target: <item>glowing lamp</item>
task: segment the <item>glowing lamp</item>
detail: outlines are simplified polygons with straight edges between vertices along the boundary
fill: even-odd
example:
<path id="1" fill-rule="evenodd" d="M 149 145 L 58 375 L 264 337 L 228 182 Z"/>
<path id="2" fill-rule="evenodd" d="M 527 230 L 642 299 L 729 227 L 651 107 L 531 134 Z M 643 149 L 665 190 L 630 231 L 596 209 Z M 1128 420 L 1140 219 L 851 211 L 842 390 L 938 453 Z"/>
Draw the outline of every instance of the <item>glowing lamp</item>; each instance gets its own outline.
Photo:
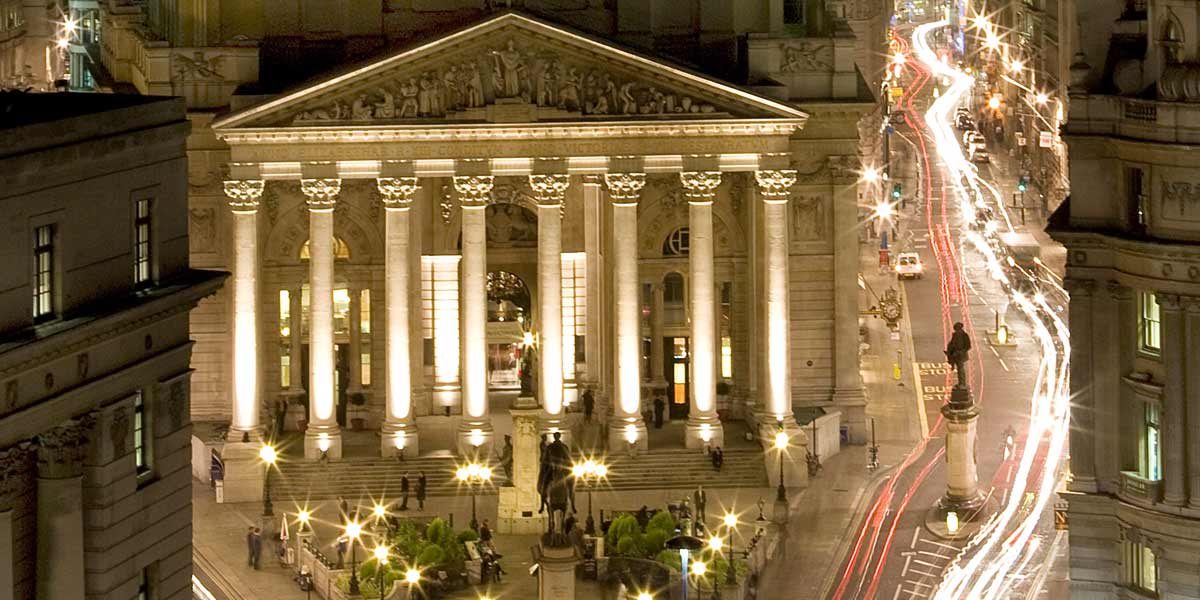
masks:
<path id="1" fill-rule="evenodd" d="M 638 433 L 637 429 L 635 425 L 631 423 L 626 425 L 624 429 L 624 437 L 626 441 L 630 444 L 635 444 L 638 439 Z"/>
<path id="2" fill-rule="evenodd" d="M 534 337 L 531 331 L 525 331 L 523 335 L 523 345 L 528 348 L 534 344 Z"/>
<path id="3" fill-rule="evenodd" d="M 996 332 L 997 343 L 1001 345 L 1007 344 L 1009 337 L 1009 333 L 1007 325 L 1001 325 Z"/>
<path id="4" fill-rule="evenodd" d="M 389 552 L 387 547 L 381 545 L 375 547 L 373 551 L 373 556 L 378 562 L 382 564 L 386 564 L 388 558 Z"/>
<path id="5" fill-rule="evenodd" d="M 406 443 L 406 438 L 405 433 L 401 431 L 402 432 L 396 432 L 394 436 L 394 445 L 397 450 L 404 450 Z"/>
<path id="6" fill-rule="evenodd" d="M 277 455 L 276 450 L 271 446 L 265 445 L 261 447 L 259 454 L 261 460 L 270 465 L 274 465 L 277 459 Z"/>
<path id="7" fill-rule="evenodd" d="M 488 467 L 481 467 L 479 471 L 479 476 L 481 480 L 488 481 L 492 478 L 492 470 Z"/>
<path id="8" fill-rule="evenodd" d="M 774 447 L 778 450 L 782 450 L 786 448 L 789 441 L 787 433 L 783 431 L 780 431 L 775 434 L 774 443 Z"/>
<path id="9" fill-rule="evenodd" d="M 723 518 L 723 522 L 726 527 L 731 528 L 735 527 L 738 522 L 737 516 L 732 513 L 726 513 Z"/>
<path id="10" fill-rule="evenodd" d="M 386 516 L 386 508 L 380 504 L 376 504 L 373 508 L 373 515 L 377 518 L 382 518 Z"/>
<path id="11" fill-rule="evenodd" d="M 723 548 L 723 543 L 722 538 L 715 536 L 709 538 L 708 542 L 708 546 L 711 550 L 715 551 L 719 551 Z"/>
<path id="12" fill-rule="evenodd" d="M 311 519 L 311 513 L 307 509 L 303 509 L 298 512 L 297 517 L 298 521 L 303 525 L 307 525 Z"/>
<path id="13" fill-rule="evenodd" d="M 711 426 L 706 423 L 702 424 L 700 429 L 699 436 L 703 442 L 707 443 L 711 441 L 712 437 L 712 433 Z"/>
<path id="14" fill-rule="evenodd" d="M 864 182 L 873 183 L 879 180 L 880 176 L 879 170 L 873 167 L 866 167 L 862 172 L 862 179 Z"/>
<path id="15" fill-rule="evenodd" d="M 653 596 L 647 592 L 640 592 L 637 597 L 637 600 L 653 600 Z"/>
<path id="16" fill-rule="evenodd" d="M 696 576 L 702 576 L 706 574 L 707 568 L 704 562 L 697 561 L 693 562 L 690 569 L 692 574 Z"/>
<path id="17" fill-rule="evenodd" d="M 67 49 L 69 42 L 66 38 L 61 38 L 56 41 L 57 46 L 61 49 Z"/>
<path id="18" fill-rule="evenodd" d="M 601 478 L 605 478 L 607 474 L 607 466 L 601 463 L 596 465 L 594 472 L 596 476 Z"/>
<path id="19" fill-rule="evenodd" d="M 345 527 L 345 532 L 348 537 L 352 540 L 356 539 L 361 535 L 362 531 L 362 525 L 356 522 L 352 521 L 347 523 Z"/>
<path id="20" fill-rule="evenodd" d="M 463 481 L 467 480 L 469 476 L 467 469 L 463 467 L 459 467 L 456 471 L 456 477 L 459 481 Z"/>
<path id="21" fill-rule="evenodd" d="M 959 530 L 959 521 L 957 513 L 954 511 L 949 511 L 946 516 L 946 524 L 949 533 L 954 534 Z"/>
<path id="22" fill-rule="evenodd" d="M 1010 64 L 1010 69 L 1015 73 L 1020 73 L 1023 69 L 1023 65 L 1022 61 L 1018 60 L 1013 60 Z"/>
<path id="23" fill-rule="evenodd" d="M 327 433 L 321 433 L 318 437 L 317 445 L 321 452 L 327 452 L 330 447 L 330 440 Z"/>
<path id="24" fill-rule="evenodd" d="M 875 212 L 878 217 L 882 219 L 889 219 L 893 214 L 893 208 L 891 204 L 886 202 L 881 202 L 875 206 Z"/>
<path id="25" fill-rule="evenodd" d="M 1000 108 L 1001 100 L 999 95 L 994 95 L 989 98 L 988 103 L 988 107 L 993 110 L 997 110 Z"/>
<path id="26" fill-rule="evenodd" d="M 405 576 L 405 581 L 410 584 L 415 584 L 419 582 L 420 578 L 420 572 L 416 569 L 411 568 L 406 571 Z"/>
<path id="27" fill-rule="evenodd" d="M 1035 101 L 1039 104 L 1045 104 L 1049 101 L 1049 96 L 1045 93 L 1038 93 L 1035 97 Z"/>
<path id="28" fill-rule="evenodd" d="M 471 429 L 469 436 L 469 443 L 473 446 L 477 448 L 481 446 L 484 442 L 484 438 L 483 433 L 481 429 Z"/>

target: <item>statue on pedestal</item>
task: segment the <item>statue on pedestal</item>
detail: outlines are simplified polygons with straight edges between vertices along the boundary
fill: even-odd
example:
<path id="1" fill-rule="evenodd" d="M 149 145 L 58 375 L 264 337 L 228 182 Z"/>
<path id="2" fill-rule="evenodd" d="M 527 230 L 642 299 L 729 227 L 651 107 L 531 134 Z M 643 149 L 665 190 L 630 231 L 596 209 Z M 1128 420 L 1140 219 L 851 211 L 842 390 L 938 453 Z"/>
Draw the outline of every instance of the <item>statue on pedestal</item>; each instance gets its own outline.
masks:
<path id="1" fill-rule="evenodd" d="M 571 462 L 569 448 L 561 440 L 562 434 L 555 431 L 552 442 L 544 449 L 538 479 L 538 491 L 541 499 L 540 514 L 548 510 L 550 518 L 546 535 L 543 539 L 544 545 L 555 546 L 569 545 L 570 541 L 563 525 L 568 507 L 576 513 L 573 486 L 569 480 L 571 473 Z"/>
<path id="2" fill-rule="evenodd" d="M 537 385 L 537 375 L 536 370 L 537 364 L 535 346 L 529 345 L 524 348 L 522 355 L 519 374 L 520 386 L 520 396 L 525 397 L 536 397 Z"/>
<path id="3" fill-rule="evenodd" d="M 953 324 L 954 331 L 945 351 L 948 362 L 954 367 L 958 377 L 956 388 L 968 389 L 967 374 L 965 366 L 969 358 L 969 351 L 971 347 L 971 340 L 960 321 Z"/>

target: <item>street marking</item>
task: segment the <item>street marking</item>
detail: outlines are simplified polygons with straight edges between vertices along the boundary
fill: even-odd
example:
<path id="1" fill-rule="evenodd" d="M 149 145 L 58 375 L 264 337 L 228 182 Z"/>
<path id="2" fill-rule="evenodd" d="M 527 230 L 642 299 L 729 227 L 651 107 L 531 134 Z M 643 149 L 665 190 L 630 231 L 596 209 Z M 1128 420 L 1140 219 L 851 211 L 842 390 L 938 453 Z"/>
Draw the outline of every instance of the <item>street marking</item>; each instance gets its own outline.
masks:
<path id="1" fill-rule="evenodd" d="M 944 555 L 927 551 L 922 550 L 917 552 L 919 554 L 923 554 L 931 556 L 937 559 L 944 560 L 948 558 Z"/>
<path id="2" fill-rule="evenodd" d="M 935 580 L 938 576 L 933 573 L 928 573 L 915 568 L 911 569 L 912 573 L 917 573 L 928 577 L 935 578 Z"/>
<path id="3" fill-rule="evenodd" d="M 930 567 L 934 569 L 939 569 L 942 568 L 938 565 L 916 559 L 912 559 L 914 563 Z"/>
<path id="4" fill-rule="evenodd" d="M 902 569 L 901 577 L 905 577 L 907 574 L 912 560 L 911 556 L 906 557 L 904 565 Z"/>
<path id="5" fill-rule="evenodd" d="M 948 549 L 957 552 L 959 551 L 959 548 L 955 546 L 942 543 L 931 540 L 922 540 L 923 542 Z"/>
<path id="6" fill-rule="evenodd" d="M 917 542 L 919 538 L 921 529 L 919 528 L 914 529 L 914 533 L 912 541 L 909 546 L 915 548 Z"/>
<path id="7" fill-rule="evenodd" d="M 1011 372 L 1009 368 L 1003 359 L 998 357 L 998 359 L 1002 367 L 1007 372 Z"/>
<path id="8" fill-rule="evenodd" d="M 926 414 L 924 394 L 921 383 L 919 364 L 914 362 L 912 371 L 914 380 L 914 387 L 916 391 L 915 398 L 918 416 L 922 435 L 922 439 L 927 438 L 929 434 L 929 427 L 928 418 Z"/>

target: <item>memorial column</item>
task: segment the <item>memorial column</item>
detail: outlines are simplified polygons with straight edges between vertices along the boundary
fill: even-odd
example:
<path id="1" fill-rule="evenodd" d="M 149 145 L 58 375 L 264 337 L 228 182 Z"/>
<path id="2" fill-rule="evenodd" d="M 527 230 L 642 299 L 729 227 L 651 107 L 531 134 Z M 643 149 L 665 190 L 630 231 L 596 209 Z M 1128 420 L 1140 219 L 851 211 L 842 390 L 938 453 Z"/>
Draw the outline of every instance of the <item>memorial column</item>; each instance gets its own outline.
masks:
<path id="1" fill-rule="evenodd" d="M 385 214 L 385 275 L 386 329 L 386 386 L 385 417 L 381 432 L 381 455 L 404 454 L 415 458 L 419 452 L 419 438 L 413 413 L 412 394 L 410 327 L 410 211 L 413 195 L 419 187 L 416 177 L 377 178 L 377 188 L 381 195 Z"/>
<path id="2" fill-rule="evenodd" d="M 334 211 L 342 180 L 334 178 L 301 179 L 301 190 L 307 198 L 309 213 L 309 280 L 310 284 L 309 389 L 310 411 L 304 446 L 305 458 L 316 459 L 327 453 L 329 459 L 339 459 L 342 453 L 341 433 L 336 418 L 336 410 L 333 302 L 334 260 Z"/>

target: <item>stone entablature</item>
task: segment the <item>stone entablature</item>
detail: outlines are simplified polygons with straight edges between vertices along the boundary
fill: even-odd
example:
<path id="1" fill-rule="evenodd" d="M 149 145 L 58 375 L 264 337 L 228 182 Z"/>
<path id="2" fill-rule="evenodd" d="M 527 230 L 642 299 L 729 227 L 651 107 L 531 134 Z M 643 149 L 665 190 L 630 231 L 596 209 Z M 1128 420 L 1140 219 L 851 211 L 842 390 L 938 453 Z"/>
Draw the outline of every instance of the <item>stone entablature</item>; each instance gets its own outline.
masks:
<path id="1" fill-rule="evenodd" d="M 1100 280 L 1115 280 L 1129 287 L 1144 289 L 1158 289 L 1166 292 L 1187 294 L 1195 293 L 1200 283 L 1200 245 L 1183 243 L 1171 244 L 1158 241 L 1145 241 L 1082 231 L 1053 231 L 1053 238 L 1067 246 L 1067 276 Z"/>
<path id="2" fill-rule="evenodd" d="M 1179 144 L 1200 144 L 1200 105 L 1192 103 L 1156 101 L 1114 96 L 1086 94 L 1072 94 L 1069 104 L 1069 115 L 1066 128 L 1067 135 L 1105 135 L 1152 142 Z"/>

